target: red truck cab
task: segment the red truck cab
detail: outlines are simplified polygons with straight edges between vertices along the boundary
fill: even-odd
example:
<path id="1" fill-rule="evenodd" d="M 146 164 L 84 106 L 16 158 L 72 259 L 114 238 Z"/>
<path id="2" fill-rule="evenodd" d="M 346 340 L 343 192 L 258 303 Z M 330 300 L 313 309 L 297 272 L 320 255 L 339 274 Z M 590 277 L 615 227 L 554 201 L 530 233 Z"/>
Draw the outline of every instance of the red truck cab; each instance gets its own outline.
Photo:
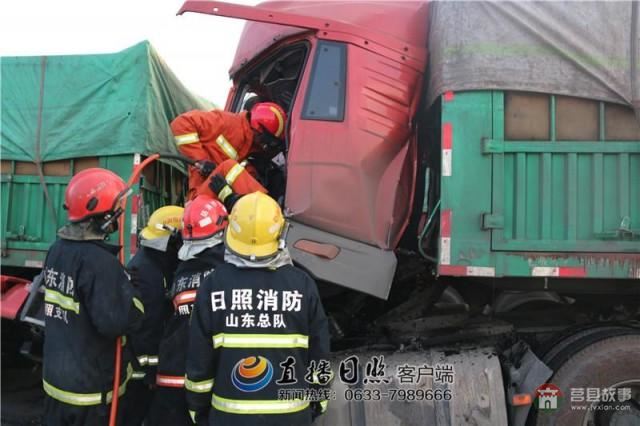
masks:
<path id="1" fill-rule="evenodd" d="M 187 1 L 179 12 L 197 12 L 246 19 L 247 23 L 241 37 L 230 73 L 234 84 L 226 104 L 226 110 L 239 111 L 247 98 L 256 94 L 283 106 L 288 113 L 285 209 L 291 223 L 287 240 L 294 259 L 318 278 L 383 298 L 387 297 L 396 268 L 395 250 L 410 219 L 416 183 L 417 155 L 414 120 L 420 96 L 426 62 L 427 2 L 371 2 L 273 1 L 250 7 L 217 2 Z"/>

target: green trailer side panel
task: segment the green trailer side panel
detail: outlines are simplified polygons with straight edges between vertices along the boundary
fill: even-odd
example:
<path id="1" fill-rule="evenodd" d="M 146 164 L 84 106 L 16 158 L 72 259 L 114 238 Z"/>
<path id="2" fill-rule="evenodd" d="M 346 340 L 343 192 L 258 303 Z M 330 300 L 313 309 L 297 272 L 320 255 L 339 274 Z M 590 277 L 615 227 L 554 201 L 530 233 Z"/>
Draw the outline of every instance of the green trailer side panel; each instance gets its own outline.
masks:
<path id="1" fill-rule="evenodd" d="M 568 141 L 556 139 L 556 98 L 550 95 L 550 130 L 548 140 L 505 140 L 505 94 L 500 91 L 458 92 L 442 99 L 443 171 L 441 181 L 441 223 L 439 249 L 439 273 L 445 275 L 524 276 L 540 275 L 563 276 L 562 270 L 569 275 L 599 278 L 640 278 L 640 140 L 605 140 L 605 104 L 600 104 L 596 123 L 592 123 L 599 132 L 593 140 Z M 449 148 L 448 129 L 451 133 L 450 154 L 445 151 Z"/>
<path id="2" fill-rule="evenodd" d="M 492 195 L 501 209 L 494 209 L 493 215 L 504 217 L 503 226 L 494 228 L 492 246 L 493 250 L 516 251 L 611 252 L 638 252 L 640 245 L 640 194 L 631 190 L 640 178 L 640 143 L 632 141 L 610 141 L 604 139 L 604 130 L 601 124 L 601 139 L 584 141 L 555 141 L 556 115 L 551 116 L 551 139 L 544 141 L 505 140 L 499 129 L 505 124 L 499 120 L 505 115 L 499 105 L 502 101 L 502 93 L 497 91 L 494 95 L 495 138 L 484 142 L 483 154 L 495 158 L 493 174 L 503 178 L 492 181 Z M 555 114 L 555 96 L 551 96 L 551 113 Z M 599 113 L 605 115 L 605 108 L 603 103 Z M 605 123 L 602 116 L 599 121 Z"/>
<path id="3" fill-rule="evenodd" d="M 50 245 L 55 241 L 58 229 L 66 223 L 66 212 L 63 208 L 65 189 L 72 176 L 44 176 L 51 203 L 54 208 L 57 220 L 53 219 L 38 176 L 30 175 L 18 175 L 14 173 L 16 162 L 11 162 L 12 173 L 2 173 L 0 192 L 2 204 L 0 218 L 2 227 L 1 246 L 1 266 L 40 268 Z M 135 246 L 136 231 L 146 224 L 150 214 L 159 207 L 169 204 L 182 204 L 183 187 L 185 180 L 181 171 L 167 164 L 156 162 L 149 166 L 150 172 L 145 172 L 139 183 L 135 184 L 124 215 L 124 246 L 125 260 L 129 259 Z M 131 174 L 134 166 L 135 155 L 119 155 L 99 157 L 99 166 L 113 171 L 126 181 Z M 139 196 L 141 200 L 136 216 L 132 214 L 135 196 Z M 114 244 L 118 244 L 118 233 L 113 233 L 108 242 Z M 147 182 L 152 180 L 156 185 Z"/>

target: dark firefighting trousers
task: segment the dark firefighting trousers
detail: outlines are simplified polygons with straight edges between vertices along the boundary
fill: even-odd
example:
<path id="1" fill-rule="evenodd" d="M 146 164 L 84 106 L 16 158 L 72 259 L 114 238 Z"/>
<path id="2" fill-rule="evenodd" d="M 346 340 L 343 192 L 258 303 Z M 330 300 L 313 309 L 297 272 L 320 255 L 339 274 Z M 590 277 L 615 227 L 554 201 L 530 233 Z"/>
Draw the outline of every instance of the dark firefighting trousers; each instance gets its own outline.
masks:
<path id="1" fill-rule="evenodd" d="M 149 385 L 142 380 L 131 380 L 128 384 L 126 396 L 119 411 L 121 417 L 120 422 L 120 426 L 140 426 L 148 415 L 154 395 L 155 390 L 150 389 Z M 148 426 L 154 424 L 147 422 Z"/>
<path id="2" fill-rule="evenodd" d="M 67 404 L 45 395 L 45 406 L 42 426 L 108 426 L 111 405 L 104 404 L 84 406 L 79 406 Z M 125 393 L 119 400 L 119 404 L 125 403 L 127 396 Z M 119 415 L 117 425 L 124 426 L 122 420 Z M 119 413 L 123 412 L 119 406 Z"/>
<path id="3" fill-rule="evenodd" d="M 156 426 L 192 426 L 193 423 L 189 416 L 186 400 L 184 388 L 157 387 L 148 415 L 146 424 Z"/>

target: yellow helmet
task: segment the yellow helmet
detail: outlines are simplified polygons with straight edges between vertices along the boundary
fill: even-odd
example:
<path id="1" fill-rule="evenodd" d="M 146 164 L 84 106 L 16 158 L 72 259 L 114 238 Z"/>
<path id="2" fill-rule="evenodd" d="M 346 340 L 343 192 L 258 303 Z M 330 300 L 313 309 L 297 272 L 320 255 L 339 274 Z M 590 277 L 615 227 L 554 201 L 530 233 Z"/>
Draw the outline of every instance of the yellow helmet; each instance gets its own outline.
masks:
<path id="1" fill-rule="evenodd" d="M 239 256 L 253 260 L 270 257 L 277 253 L 279 245 L 279 239 L 285 223 L 281 209 L 277 202 L 267 195 L 261 192 L 255 192 L 244 196 L 237 201 L 232 210 L 229 219 L 229 224 L 225 233 L 225 242 L 227 249 Z"/>
<path id="2" fill-rule="evenodd" d="M 161 207 L 152 213 L 146 227 L 142 229 L 140 236 L 147 240 L 151 240 L 169 236 L 173 230 L 178 230 L 182 229 L 183 208 L 175 205 Z"/>

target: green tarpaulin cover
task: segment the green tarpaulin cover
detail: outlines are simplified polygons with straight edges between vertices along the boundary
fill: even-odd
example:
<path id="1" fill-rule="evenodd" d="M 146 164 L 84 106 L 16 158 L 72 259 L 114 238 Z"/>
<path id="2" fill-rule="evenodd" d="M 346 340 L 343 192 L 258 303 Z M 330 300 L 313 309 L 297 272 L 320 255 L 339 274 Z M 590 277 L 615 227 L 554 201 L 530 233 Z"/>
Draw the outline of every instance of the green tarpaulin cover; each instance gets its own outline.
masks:
<path id="1" fill-rule="evenodd" d="M 176 152 L 168 123 L 180 113 L 193 109 L 212 109 L 213 105 L 189 92 L 180 82 L 148 42 L 142 42 L 121 52 L 110 54 L 1 58 L 1 152 L 2 159 L 40 162 L 88 156 L 102 156 L 132 153 Z"/>

